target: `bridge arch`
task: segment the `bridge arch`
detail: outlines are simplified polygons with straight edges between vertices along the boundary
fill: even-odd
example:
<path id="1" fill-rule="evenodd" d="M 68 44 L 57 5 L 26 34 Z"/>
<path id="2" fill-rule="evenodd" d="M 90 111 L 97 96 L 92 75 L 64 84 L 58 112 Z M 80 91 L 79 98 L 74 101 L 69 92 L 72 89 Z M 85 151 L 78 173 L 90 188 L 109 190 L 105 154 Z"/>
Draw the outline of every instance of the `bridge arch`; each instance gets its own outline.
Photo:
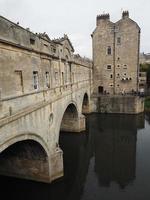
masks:
<path id="1" fill-rule="evenodd" d="M 72 103 L 69 103 L 65 109 L 65 110 L 62 117 L 60 128 L 61 131 L 74 132 L 74 129 L 78 120 L 79 115 L 77 107 L 75 103 L 71 102 Z"/>
<path id="2" fill-rule="evenodd" d="M 30 136 L 25 138 L 25 135 L 22 135 L 22 137 L 13 138 L 5 143 L 6 146 L 0 154 L 0 174 L 8 176 L 16 176 L 14 177 L 29 179 L 38 181 L 49 182 L 50 180 L 50 168 L 49 155 L 48 151 L 38 137 L 38 140 L 35 135 Z"/>
<path id="3" fill-rule="evenodd" d="M 82 113 L 84 114 L 89 113 L 90 109 L 89 108 L 89 97 L 87 93 L 85 93 L 83 97 L 82 104 Z"/>
<path id="4" fill-rule="evenodd" d="M 0 145 L 0 153 L 6 149 L 10 147 L 8 146 L 10 146 L 18 142 L 24 141 L 27 140 L 32 140 L 40 144 L 48 155 L 49 155 L 49 149 L 46 143 L 43 139 L 43 138 L 38 135 L 37 134 L 28 132 L 29 133 L 25 133 L 19 134 L 19 133 L 15 135 L 15 136 L 8 139 Z"/>

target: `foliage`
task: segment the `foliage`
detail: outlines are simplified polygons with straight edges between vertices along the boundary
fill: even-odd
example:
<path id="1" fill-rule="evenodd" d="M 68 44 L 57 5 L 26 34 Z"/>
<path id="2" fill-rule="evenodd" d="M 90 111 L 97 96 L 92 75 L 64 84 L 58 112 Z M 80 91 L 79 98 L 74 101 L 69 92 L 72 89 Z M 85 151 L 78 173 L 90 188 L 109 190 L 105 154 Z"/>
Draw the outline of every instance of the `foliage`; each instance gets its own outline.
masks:
<path id="1" fill-rule="evenodd" d="M 148 97 L 146 97 L 145 100 L 145 108 L 146 108 L 150 109 L 150 96 Z"/>

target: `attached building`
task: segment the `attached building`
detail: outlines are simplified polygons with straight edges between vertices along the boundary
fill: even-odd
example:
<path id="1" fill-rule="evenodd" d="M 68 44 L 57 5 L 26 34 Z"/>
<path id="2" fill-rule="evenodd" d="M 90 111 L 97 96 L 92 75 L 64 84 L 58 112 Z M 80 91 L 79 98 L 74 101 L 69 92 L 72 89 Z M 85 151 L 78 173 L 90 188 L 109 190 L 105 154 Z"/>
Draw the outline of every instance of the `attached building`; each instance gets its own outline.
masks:
<path id="1" fill-rule="evenodd" d="M 111 22 L 109 14 L 97 15 L 97 25 L 92 35 L 93 49 L 93 59 L 94 67 L 93 65 L 94 87 L 94 93 L 97 94 L 101 93 L 110 94 L 116 94 L 138 92 L 138 84 L 139 62 L 139 56 L 140 34 L 140 29 L 136 22 L 129 18 L 129 12 L 125 10 L 122 14 L 122 19 L 121 19 L 115 23 Z"/>

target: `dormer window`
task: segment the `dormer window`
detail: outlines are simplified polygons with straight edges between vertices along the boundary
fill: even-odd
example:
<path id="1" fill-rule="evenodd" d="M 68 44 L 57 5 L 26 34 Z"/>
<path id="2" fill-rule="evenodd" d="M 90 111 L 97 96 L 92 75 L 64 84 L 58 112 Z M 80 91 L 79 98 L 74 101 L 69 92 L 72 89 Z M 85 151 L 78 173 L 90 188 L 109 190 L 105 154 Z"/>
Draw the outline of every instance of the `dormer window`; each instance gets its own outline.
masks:
<path id="1" fill-rule="evenodd" d="M 30 44 L 33 45 L 35 44 L 35 40 L 31 38 L 30 39 Z"/>
<path id="2" fill-rule="evenodd" d="M 52 53 L 56 53 L 56 48 L 53 46 L 51 46 L 51 49 Z"/>

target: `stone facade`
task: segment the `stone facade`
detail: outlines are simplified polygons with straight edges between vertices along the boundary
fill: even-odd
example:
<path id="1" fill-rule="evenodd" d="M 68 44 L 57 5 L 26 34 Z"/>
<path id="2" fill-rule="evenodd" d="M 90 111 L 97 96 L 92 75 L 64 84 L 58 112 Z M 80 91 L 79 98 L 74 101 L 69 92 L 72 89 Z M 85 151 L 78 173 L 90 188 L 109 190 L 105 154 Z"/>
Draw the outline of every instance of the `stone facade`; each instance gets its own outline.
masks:
<path id="1" fill-rule="evenodd" d="M 130 95 L 101 95 L 101 96 L 93 98 L 94 102 L 94 104 L 93 111 L 95 108 L 95 112 L 104 113 L 110 113 L 127 114 L 137 114 L 143 112 L 144 108 L 144 99 L 138 96 Z"/>
<path id="2" fill-rule="evenodd" d="M 46 33 L 40 34 L 35 34 L 30 31 L 0 16 L 0 104 L 0 152 L 5 152 L 0 161 L 1 165 L 0 169 L 0 173 L 3 174 L 45 182 L 50 182 L 62 176 L 63 176 L 63 156 L 62 151 L 59 147 L 59 138 L 60 130 L 72 132 L 80 132 L 86 129 L 84 113 L 90 112 L 90 99 L 92 79 L 92 62 L 88 59 L 86 59 L 74 54 L 74 49 L 67 35 L 56 40 L 51 40 Z M 35 159 L 33 154 L 35 145 L 31 145 L 32 149 L 29 156 L 25 151 L 21 157 L 15 156 L 10 158 L 6 156 L 5 151 L 21 142 L 27 141 L 35 141 L 39 150 L 43 148 L 46 154 L 45 159 L 40 157 Z"/>
<path id="3" fill-rule="evenodd" d="M 0 108 L 0 118 L 8 116 L 11 112 L 15 112 L 28 106 L 41 101 L 41 94 L 45 95 L 45 99 L 49 92 L 50 97 L 60 94 L 64 91 L 67 91 L 75 83 L 76 85 L 87 80 L 89 80 L 92 75 L 92 62 L 80 57 L 73 54 L 74 50 L 72 45 L 68 37 L 65 34 L 64 37 L 57 40 L 50 40 L 47 34 L 35 34 L 13 23 L 2 17 L 0 17 L 0 67 L 0 97 L 3 104 Z"/>
<path id="4" fill-rule="evenodd" d="M 138 92 L 138 82 L 139 60 L 139 55 L 140 33 L 140 29 L 136 22 L 129 18 L 129 14 L 127 10 L 122 13 L 122 19 L 121 19 L 115 23 L 111 22 L 109 14 L 97 15 L 97 25 L 92 35 L 93 47 L 93 61 L 94 65 L 93 69 L 94 83 L 94 93 L 98 94 L 99 93 L 115 94 L 126 93 L 130 93 L 134 91 Z"/>

